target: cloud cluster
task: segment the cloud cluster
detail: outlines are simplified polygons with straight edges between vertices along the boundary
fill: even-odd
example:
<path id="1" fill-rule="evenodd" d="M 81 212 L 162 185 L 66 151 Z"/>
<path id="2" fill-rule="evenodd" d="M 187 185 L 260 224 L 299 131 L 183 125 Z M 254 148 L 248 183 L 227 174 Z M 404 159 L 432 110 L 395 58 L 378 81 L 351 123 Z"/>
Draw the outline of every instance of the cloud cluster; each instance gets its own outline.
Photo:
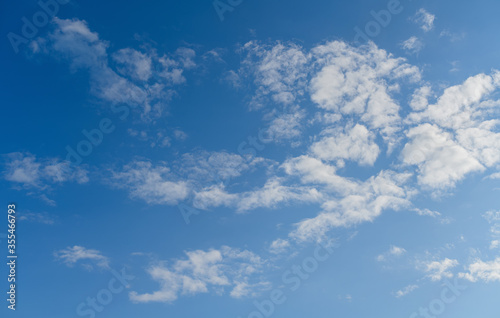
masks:
<path id="1" fill-rule="evenodd" d="M 418 180 L 421 185 L 436 189 L 447 189 L 453 187 L 470 173 L 484 171 L 488 168 L 494 168 L 500 161 L 500 134 L 496 132 L 499 121 L 491 118 L 497 111 L 495 107 L 500 104 L 492 95 L 500 86 L 500 74 L 497 70 L 490 75 L 481 74 L 468 78 L 464 83 L 446 88 L 441 96 L 432 104 L 428 103 L 427 97 L 431 91 L 425 85 L 414 96 L 413 106 L 416 111 L 409 114 L 405 122 L 411 127 L 406 130 L 406 135 L 409 140 L 401 153 L 401 158 L 404 163 L 417 166 L 419 175 Z"/>
<path id="2" fill-rule="evenodd" d="M 81 69 L 87 70 L 91 79 L 91 92 L 108 106 L 119 105 L 126 105 L 132 108 L 139 108 L 142 119 L 147 120 L 156 118 L 162 115 L 175 92 L 172 87 L 186 82 L 183 71 L 193 69 L 196 65 L 194 59 L 196 55 L 195 51 L 189 48 L 182 47 L 170 54 L 158 55 L 157 50 L 151 49 L 142 52 L 131 48 L 126 48 L 110 53 L 110 44 L 100 38 L 98 33 L 91 31 L 86 21 L 75 19 L 65 19 L 53 18 L 53 31 L 48 35 L 33 41 L 31 46 L 34 54 L 47 54 L 68 61 L 74 71 Z"/>
<path id="3" fill-rule="evenodd" d="M 427 277 L 433 281 L 439 281 L 445 278 L 451 278 L 455 275 L 449 270 L 459 265 L 458 260 L 446 258 L 440 261 L 434 261 L 428 262 L 424 264 L 424 271 L 428 273 Z"/>
<path id="4" fill-rule="evenodd" d="M 4 155 L 4 167 L 3 174 L 5 179 L 15 184 L 15 188 L 29 190 L 28 195 L 36 195 L 46 202 L 50 205 L 55 205 L 55 202 L 47 197 L 46 192 L 50 192 L 54 186 L 70 182 L 74 182 L 79 184 L 83 184 L 89 182 L 88 172 L 84 167 L 74 167 L 67 162 L 56 158 L 37 158 L 34 154 L 17 152 Z"/>
<path id="5" fill-rule="evenodd" d="M 199 250 L 186 252 L 186 258 L 174 260 L 169 264 L 161 263 L 150 267 L 148 272 L 152 278 L 160 283 L 160 289 L 152 293 L 140 294 L 134 291 L 130 293 L 130 299 L 135 302 L 145 303 L 150 302 L 173 302 L 181 295 L 193 295 L 201 293 L 207 293 L 210 289 L 222 293 L 229 291 L 230 297 L 237 298 L 254 295 L 260 291 L 269 287 L 269 283 L 261 281 L 258 278 L 266 262 L 250 251 L 231 248 L 225 245 L 219 249 L 211 249 L 207 251 Z"/>
<path id="6" fill-rule="evenodd" d="M 468 280 L 472 282 L 482 281 L 487 282 L 491 282 L 500 281 L 500 258 L 496 258 L 495 260 L 487 262 L 480 260 L 478 260 L 468 266 L 468 272 L 464 273 L 459 273 L 459 277 Z"/>

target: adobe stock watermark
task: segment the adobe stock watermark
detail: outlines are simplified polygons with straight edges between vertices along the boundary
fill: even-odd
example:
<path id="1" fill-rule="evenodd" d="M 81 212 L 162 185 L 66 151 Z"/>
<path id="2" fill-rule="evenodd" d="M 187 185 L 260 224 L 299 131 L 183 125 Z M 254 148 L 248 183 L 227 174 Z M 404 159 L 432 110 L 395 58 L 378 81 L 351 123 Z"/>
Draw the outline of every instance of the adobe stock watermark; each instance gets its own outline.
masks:
<path id="1" fill-rule="evenodd" d="M 393 16 L 401 13 L 404 9 L 399 0 L 389 0 L 387 4 L 387 10 L 384 9 L 377 12 L 373 10 L 370 13 L 373 19 L 365 24 L 365 26 L 363 30 L 357 26 L 353 29 L 356 33 L 354 40 L 355 42 L 360 43 L 360 39 L 362 39 L 366 42 L 368 42 L 373 38 L 377 37 L 381 33 L 382 29 L 387 27 L 391 23 Z"/>
<path id="2" fill-rule="evenodd" d="M 135 276 L 125 274 L 125 268 L 123 268 L 120 273 L 114 270 L 109 270 L 113 276 L 109 281 L 107 287 L 102 289 L 98 291 L 95 297 L 87 297 L 85 301 L 79 304 L 76 309 L 77 316 L 83 317 L 94 318 L 99 313 L 103 312 L 106 306 L 108 306 L 113 300 L 113 296 L 123 292 L 125 288 L 129 288 L 129 282 L 135 279 Z"/>
<path id="3" fill-rule="evenodd" d="M 235 8 L 243 3 L 243 0 L 217 0 L 213 1 L 213 6 L 221 22 L 225 20 L 224 15 L 226 12 L 230 12 L 234 11 Z"/>
<path id="4" fill-rule="evenodd" d="M 7 37 L 15 53 L 17 54 L 21 45 L 29 43 L 29 41 L 36 37 L 40 29 L 48 25 L 52 18 L 56 16 L 59 11 L 61 5 L 69 4 L 70 0 L 39 0 L 37 3 L 41 10 L 34 13 L 31 19 L 28 19 L 25 15 L 21 19 L 23 24 L 19 33 L 8 32 Z"/>
<path id="5" fill-rule="evenodd" d="M 291 268 L 283 272 L 281 277 L 281 281 L 284 285 L 284 287 L 274 289 L 269 293 L 269 297 L 261 301 L 253 301 L 256 310 L 249 313 L 245 318 L 259 318 L 270 317 L 275 313 L 277 305 L 283 305 L 287 300 L 286 294 L 287 290 L 294 292 L 298 290 L 302 285 L 303 282 L 310 278 L 312 274 L 318 270 L 320 264 L 328 260 L 334 252 L 334 249 L 339 247 L 339 244 L 334 240 L 330 240 L 324 243 L 319 243 L 314 250 L 313 254 L 303 259 L 300 265 L 293 264 Z M 240 315 L 236 318 L 242 318 Z"/>
<path id="6" fill-rule="evenodd" d="M 105 135 L 110 134 L 115 131 L 116 127 L 111 119 L 107 118 L 102 118 L 99 122 L 96 128 L 89 130 L 83 129 L 81 132 L 85 138 L 79 141 L 74 148 L 69 145 L 66 146 L 66 160 L 70 165 L 74 167 L 79 165 L 83 162 L 84 158 L 89 156 L 93 152 L 94 148 L 99 146 L 103 141 Z M 118 105 L 115 104 L 111 106 L 111 111 L 114 113 L 120 113 L 119 119 L 123 121 L 130 115 L 131 109 L 138 106 Z"/>
<path id="7" fill-rule="evenodd" d="M 443 314 L 448 306 L 457 300 L 457 298 L 461 296 L 463 291 L 467 289 L 467 286 L 458 284 L 458 278 L 455 278 L 452 284 L 447 278 L 444 282 L 445 287 L 441 291 L 440 296 L 430 301 L 426 307 L 420 307 L 418 312 L 414 312 L 408 317 L 411 318 L 423 317 L 426 318 L 435 318 Z"/>

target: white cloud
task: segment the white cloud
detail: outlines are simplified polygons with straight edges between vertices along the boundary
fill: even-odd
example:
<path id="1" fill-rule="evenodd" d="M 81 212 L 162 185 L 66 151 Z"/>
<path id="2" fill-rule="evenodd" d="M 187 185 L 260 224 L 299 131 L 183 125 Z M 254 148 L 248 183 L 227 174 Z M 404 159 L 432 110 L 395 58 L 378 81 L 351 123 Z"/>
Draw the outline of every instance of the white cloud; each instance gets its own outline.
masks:
<path id="1" fill-rule="evenodd" d="M 112 184 L 119 188 L 125 188 L 129 190 L 131 197 L 142 199 L 151 204 L 163 204 L 174 205 L 188 197 L 190 190 L 189 184 L 185 181 L 179 180 L 171 174 L 170 169 L 164 165 L 153 166 L 151 162 L 143 161 L 135 161 L 123 167 L 122 171 L 113 171 Z"/>
<path id="2" fill-rule="evenodd" d="M 491 241 L 490 245 L 490 249 L 498 249 L 496 248 L 500 247 L 500 241 L 498 240 L 494 240 L 492 241 Z"/>
<path id="3" fill-rule="evenodd" d="M 101 251 L 91 249 L 87 249 L 81 246 L 74 246 L 55 252 L 54 255 L 56 259 L 61 261 L 67 265 L 67 266 L 71 267 L 78 263 L 83 263 L 82 265 L 88 269 L 92 269 L 94 265 L 104 269 L 109 269 L 109 259 L 102 255 Z"/>
<path id="4" fill-rule="evenodd" d="M 423 86 L 417 89 L 416 89 L 412 96 L 412 99 L 410 103 L 411 108 L 415 111 L 420 111 L 425 109 L 428 105 L 428 99 L 430 96 L 432 92 L 432 90 L 430 86 Z"/>
<path id="5" fill-rule="evenodd" d="M 494 173 L 490 175 L 487 177 L 485 178 L 492 179 L 500 179 L 500 172 L 496 173 Z"/>
<path id="6" fill-rule="evenodd" d="M 403 162 L 410 165 L 417 165 L 419 172 L 418 181 L 421 185 L 441 189 L 455 186 L 456 182 L 462 180 L 468 173 L 485 170 L 482 164 L 467 151 L 453 140 L 451 135 L 434 125 L 428 124 L 423 124 L 408 130 L 407 137 L 411 140 L 405 146 L 401 154 Z"/>
<path id="7" fill-rule="evenodd" d="M 492 94 L 500 85 L 500 74 L 497 70 L 490 75 L 480 74 L 469 78 L 461 84 L 446 88 L 435 104 L 428 105 L 426 96 L 430 93 L 428 87 L 415 93 L 413 107 L 416 111 L 408 115 L 406 122 L 418 126 L 409 128 L 406 134 L 410 140 L 403 149 L 402 156 L 405 163 L 419 166 L 419 181 L 422 185 L 441 189 L 453 187 L 469 173 L 474 172 L 484 171 L 486 167 L 493 167 L 500 162 L 500 134 L 495 131 L 500 121 L 489 119 L 499 101 L 489 99 Z"/>
<path id="8" fill-rule="evenodd" d="M 423 49 L 424 45 L 420 39 L 415 36 L 413 36 L 401 43 L 401 47 L 407 51 L 411 53 L 417 53 Z"/>
<path id="9" fill-rule="evenodd" d="M 267 136 L 274 141 L 278 141 L 282 140 L 291 139 L 300 136 L 301 132 L 301 121 L 305 116 L 305 112 L 302 110 L 296 110 L 295 112 L 286 114 L 282 114 L 278 116 L 271 121 L 268 129 L 267 130 Z"/>
<path id="10" fill-rule="evenodd" d="M 75 19 L 64 19 L 54 18 L 54 29 L 48 36 L 37 38 L 34 53 L 46 53 L 68 61 L 73 70 L 83 69 L 88 71 L 90 76 L 91 93 L 107 103 L 116 104 L 125 104 L 132 108 L 140 107 L 142 118 L 147 121 L 162 115 L 169 102 L 176 92 L 169 87 L 186 82 L 182 71 L 193 68 L 196 64 L 193 59 L 195 55 L 194 50 L 187 48 L 180 48 L 170 57 L 157 57 L 155 49 L 148 52 L 142 52 L 129 48 L 123 48 L 112 54 L 107 54 L 111 46 L 108 42 L 101 39 L 97 33 L 91 31 L 86 21 Z M 109 61 L 111 55 L 117 67 L 116 71 L 111 67 Z M 157 71 L 157 76 L 153 77 L 153 70 Z M 154 77 L 154 83 L 147 82 Z M 138 80 L 142 83 L 133 83 Z"/>
<path id="11" fill-rule="evenodd" d="M 281 166 L 289 176 L 298 176 L 303 184 L 323 185 L 328 189 L 337 193 L 346 194 L 354 191 L 358 185 L 356 181 L 342 177 L 336 174 L 336 167 L 323 163 L 321 160 L 307 156 L 299 156 L 301 157 L 292 158 L 285 161 Z"/>
<path id="12" fill-rule="evenodd" d="M 398 91 L 400 80 L 406 79 L 411 82 L 420 80 L 420 71 L 416 67 L 408 65 L 403 58 L 394 58 L 385 51 L 377 48 L 374 43 L 358 48 L 352 47 L 342 42 L 335 41 L 315 47 L 311 53 L 314 58 L 314 70 L 318 71 L 313 75 L 310 84 L 310 90 L 311 98 L 320 108 L 348 116 L 356 116 L 371 129 L 379 130 L 386 141 L 391 145 L 396 142 L 393 136 L 400 128 L 399 104 L 390 96 L 393 92 Z"/>
<path id="13" fill-rule="evenodd" d="M 443 93 L 438 99 L 436 104 L 430 105 L 422 112 L 414 112 L 408 116 L 408 122 L 426 122 L 431 121 L 442 127 L 455 129 L 468 128 L 477 126 L 478 122 L 491 101 L 480 102 L 487 97 L 500 86 L 500 72 L 494 71 L 492 75 L 481 74 L 468 78 L 464 83 L 446 88 Z"/>
<path id="14" fill-rule="evenodd" d="M 177 129 L 175 130 L 174 131 L 174 135 L 177 140 L 183 141 L 187 139 L 188 137 L 187 133 L 184 132 L 184 131 Z"/>
<path id="15" fill-rule="evenodd" d="M 314 187 L 289 186 L 282 184 L 283 179 L 276 177 L 267 180 L 263 187 L 238 193 L 228 193 L 222 185 L 215 185 L 207 187 L 196 193 L 194 199 L 194 206 L 201 209 L 206 209 L 220 206 L 235 207 L 237 212 L 240 213 L 260 208 L 274 208 L 283 203 L 294 202 L 319 202 L 321 199 L 321 194 Z"/>
<path id="16" fill-rule="evenodd" d="M 163 302 L 170 303 L 176 300 L 181 295 L 192 295 L 200 293 L 206 293 L 212 290 L 229 290 L 230 297 L 239 298 L 256 295 L 260 290 L 269 288 L 269 283 L 257 281 L 256 277 L 261 273 L 265 263 L 260 257 L 247 250 L 239 250 L 224 246 L 219 249 L 211 249 L 207 251 L 199 250 L 185 252 L 186 258 L 172 261 L 170 266 L 163 263 L 151 266 L 148 271 L 152 278 L 160 283 L 160 290 L 150 293 L 140 294 L 134 291 L 130 293 L 130 299 L 135 302 L 145 303 L 152 302 Z"/>
<path id="17" fill-rule="evenodd" d="M 500 258 L 496 258 L 495 260 L 487 262 L 481 261 L 483 260 L 478 260 L 468 266 L 468 273 L 459 273 L 459 277 L 468 280 L 472 282 L 476 282 L 479 280 L 486 282 L 491 282 L 500 281 Z"/>
<path id="18" fill-rule="evenodd" d="M 373 43 L 359 48 L 350 46 L 344 42 L 333 41 L 314 47 L 308 52 L 298 45 L 287 43 L 278 43 L 274 45 L 263 45 L 257 42 L 250 42 L 244 45 L 240 52 L 247 53 L 239 74 L 251 75 L 257 87 L 250 104 L 254 108 L 261 108 L 269 99 L 274 104 L 289 106 L 304 100 L 305 94 L 309 93 L 312 101 L 323 110 L 351 118 L 355 116 L 358 120 L 369 128 L 379 132 L 392 149 L 398 141 L 394 134 L 400 130 L 401 120 L 399 113 L 400 107 L 392 95 L 399 91 L 400 82 L 405 79 L 410 82 L 419 81 L 421 76 L 418 68 L 405 63 L 405 59 L 393 57 L 385 51 L 377 48 Z"/>
<path id="19" fill-rule="evenodd" d="M 439 281 L 445 278 L 453 278 L 453 273 L 449 270 L 459 265 L 457 260 L 445 258 L 444 260 L 440 261 L 432 261 L 424 264 L 423 270 L 428 273 L 427 277 L 434 281 Z"/>
<path id="20" fill-rule="evenodd" d="M 184 75 L 184 70 L 188 70 L 196 67 L 196 64 L 194 60 L 196 53 L 195 51 L 189 48 L 180 47 L 182 48 L 178 48 L 174 54 L 164 55 L 158 58 L 158 64 L 159 66 L 157 70 L 160 77 L 164 79 L 169 86 L 182 84 L 186 82 L 186 79 Z"/>
<path id="21" fill-rule="evenodd" d="M 21 221 L 25 221 L 39 223 L 51 225 L 55 223 L 54 218 L 54 217 L 45 212 L 43 213 L 27 212 L 23 212 L 19 213 L 18 211 L 18 219 Z"/>
<path id="22" fill-rule="evenodd" d="M 164 147 L 171 147 L 171 138 L 166 135 L 165 131 L 161 130 L 162 129 L 157 129 L 155 134 L 150 134 L 145 130 L 139 131 L 131 128 L 127 130 L 129 135 L 138 139 L 144 142 L 147 142 L 151 148 L 159 147 L 163 148 Z"/>
<path id="23" fill-rule="evenodd" d="M 53 184 L 61 184 L 67 182 L 87 183 L 89 180 L 87 175 L 88 171 L 80 167 L 72 167 L 68 162 L 53 158 L 39 158 L 29 153 L 21 153 L 17 152 L 8 154 L 6 156 L 4 175 L 6 180 L 22 185 L 25 189 L 34 188 L 41 190 L 46 189 Z"/>
<path id="24" fill-rule="evenodd" d="M 441 216 L 441 213 L 427 209 L 422 209 L 416 208 L 415 211 L 416 211 L 418 215 L 424 216 L 428 216 L 436 218 Z"/>
<path id="25" fill-rule="evenodd" d="M 389 251 L 386 252 L 377 256 L 377 261 L 383 261 L 387 260 L 388 257 L 393 256 L 399 257 L 400 256 L 406 253 L 406 251 L 404 248 L 392 245 L 389 250 Z"/>
<path id="26" fill-rule="evenodd" d="M 297 98 L 303 95 L 306 82 L 308 57 L 302 50 L 302 48 L 294 44 L 285 44 L 279 43 L 273 46 L 262 45 L 256 42 L 252 41 L 247 43 L 240 49 L 242 53 L 248 54 L 243 62 L 243 73 L 252 75 L 257 86 L 255 95 L 252 100 L 251 105 L 252 108 L 262 108 L 268 96 L 272 102 L 284 105 L 289 105 L 295 102 Z"/>
<path id="27" fill-rule="evenodd" d="M 296 229 L 289 235 L 293 238 L 299 241 L 303 241 L 315 239 L 321 239 L 331 228 L 338 227 L 346 227 L 358 224 L 364 222 L 371 222 L 385 210 L 389 209 L 395 210 L 412 205 L 409 200 L 413 192 L 403 186 L 411 175 L 405 173 L 400 174 L 390 171 L 382 171 L 376 176 L 370 178 L 364 182 L 355 184 L 355 188 L 352 191 L 344 192 L 340 198 L 333 197 L 327 200 L 322 204 L 323 212 L 313 218 L 303 220 L 296 224 Z"/>
<path id="28" fill-rule="evenodd" d="M 417 289 L 420 287 L 417 285 L 412 284 L 407 286 L 401 290 L 399 290 L 395 293 L 395 297 L 398 298 L 405 296 Z"/>
<path id="29" fill-rule="evenodd" d="M 391 247 L 389 251 L 390 254 L 393 255 L 399 256 L 407 252 L 406 251 L 404 248 L 403 248 L 395 246 L 391 246 Z"/>
<path id="30" fill-rule="evenodd" d="M 483 216 L 488 222 L 490 225 L 490 231 L 493 237 L 499 237 L 500 235 L 500 211 L 487 211 Z"/>
<path id="31" fill-rule="evenodd" d="M 181 158 L 181 162 L 177 165 L 178 172 L 186 176 L 187 179 L 204 181 L 203 184 L 207 182 L 219 182 L 239 177 L 244 172 L 260 162 L 258 158 L 250 159 L 236 154 L 223 151 L 215 152 L 200 151 L 196 152 L 183 154 Z"/>
<path id="32" fill-rule="evenodd" d="M 242 194 L 240 200 L 237 205 L 237 212 L 243 212 L 262 207 L 270 208 L 275 207 L 280 203 L 285 203 L 290 201 L 299 202 L 318 202 L 321 198 L 321 193 L 312 187 L 288 186 L 282 184 L 280 178 L 272 178 L 266 182 L 266 183 L 262 188 L 246 192 Z"/>
<path id="33" fill-rule="evenodd" d="M 222 185 L 213 185 L 203 189 L 195 194 L 193 201 L 193 207 L 200 209 L 208 209 L 212 207 L 225 206 L 234 206 L 238 201 L 240 197 L 236 194 L 231 194 L 226 192 Z"/>
<path id="34" fill-rule="evenodd" d="M 220 206 L 237 207 L 237 211 L 241 212 L 260 207 L 272 207 L 281 202 L 286 202 L 290 200 L 307 201 L 315 200 L 318 195 L 313 189 L 305 189 L 283 186 L 275 179 L 268 181 L 263 188 L 231 194 L 226 191 L 224 183 L 241 176 L 243 172 L 259 165 L 265 166 L 269 163 L 261 158 L 245 158 L 241 156 L 223 151 L 217 152 L 198 151 L 193 153 L 185 153 L 180 159 L 169 164 L 162 162 L 155 164 L 148 161 L 134 160 L 120 169 L 111 169 L 110 184 L 115 187 L 128 190 L 131 197 L 141 199 L 150 204 L 157 204 L 174 205 L 184 200 L 192 200 L 195 207 L 201 209 L 208 209 Z"/>
<path id="35" fill-rule="evenodd" d="M 362 125 L 357 124 L 353 127 L 346 127 L 344 131 L 337 129 L 329 130 L 322 133 L 327 135 L 319 141 L 312 144 L 311 151 L 315 156 L 323 160 L 331 161 L 339 159 L 343 159 L 355 161 L 362 165 L 374 165 L 380 151 L 379 147 L 375 142 L 375 135 Z"/>
<path id="36" fill-rule="evenodd" d="M 276 239 L 276 240 L 272 242 L 269 249 L 271 253 L 276 254 L 281 254 L 287 251 L 287 250 L 290 246 L 290 242 L 288 240 L 280 239 Z"/>
<path id="37" fill-rule="evenodd" d="M 417 12 L 413 18 L 414 22 L 418 24 L 423 31 L 427 32 L 434 28 L 435 15 L 432 14 L 426 11 L 426 10 L 422 8 L 417 11 Z"/>
<path id="38" fill-rule="evenodd" d="M 123 74 L 132 78 L 144 81 L 146 81 L 151 77 L 152 73 L 152 62 L 151 57 L 145 54 L 130 48 L 127 48 L 119 50 L 112 55 L 113 59 L 119 64 L 118 70 Z"/>

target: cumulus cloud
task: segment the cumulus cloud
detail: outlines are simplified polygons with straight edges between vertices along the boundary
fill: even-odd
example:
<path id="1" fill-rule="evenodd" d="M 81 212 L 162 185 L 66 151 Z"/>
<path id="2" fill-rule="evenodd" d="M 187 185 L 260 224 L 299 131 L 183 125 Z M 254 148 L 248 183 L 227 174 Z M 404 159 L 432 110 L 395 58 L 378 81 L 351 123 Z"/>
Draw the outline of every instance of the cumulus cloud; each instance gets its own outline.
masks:
<path id="1" fill-rule="evenodd" d="M 405 146 L 402 152 L 402 159 L 404 163 L 411 165 L 417 165 L 419 170 L 418 182 L 423 185 L 435 188 L 445 188 L 455 186 L 456 182 L 462 180 L 468 173 L 485 170 L 482 164 L 465 149 L 454 141 L 451 135 L 434 125 L 428 124 L 425 124 L 412 128 L 408 131 L 407 136 L 410 140 Z"/>
<path id="2" fill-rule="evenodd" d="M 311 153 L 320 159 L 330 161 L 340 159 L 352 160 L 361 164 L 362 165 L 373 165 L 378 157 L 380 150 L 378 146 L 375 142 L 375 135 L 364 126 L 358 124 L 353 127 L 347 128 L 343 131 L 338 129 L 329 130 L 323 132 L 326 136 L 311 145 Z"/>
<path id="3" fill-rule="evenodd" d="M 391 96 L 393 92 L 398 90 L 398 85 L 394 81 L 406 79 L 410 82 L 420 80 L 420 70 L 408 64 L 401 58 L 394 58 L 386 52 L 377 48 L 373 43 L 364 47 L 354 48 L 342 42 L 335 41 L 314 48 L 311 53 L 315 58 L 314 64 L 316 72 L 310 82 L 310 89 L 311 99 L 321 108 L 329 111 L 336 112 L 349 116 L 356 116 L 371 129 L 379 130 L 387 142 L 394 143 L 393 136 L 400 128 L 399 105 Z"/>
<path id="4" fill-rule="evenodd" d="M 397 141 L 395 133 L 401 129 L 400 107 L 393 94 L 399 91 L 400 81 L 406 81 L 410 83 L 419 81 L 421 77 L 419 68 L 409 65 L 404 58 L 395 58 L 384 50 L 380 50 L 373 43 L 360 47 L 354 47 L 340 41 L 334 41 L 313 47 L 308 51 L 294 43 L 279 43 L 266 45 L 253 41 L 244 45 L 239 52 L 246 54 L 239 73 L 252 77 L 256 87 L 250 105 L 254 108 L 261 108 L 265 105 L 277 105 L 283 109 L 303 101 L 308 97 L 328 116 L 334 113 L 351 118 L 355 117 L 370 129 L 379 132 L 392 149 Z"/>
<path id="5" fill-rule="evenodd" d="M 413 112 L 408 117 L 408 123 L 417 122 L 431 121 L 442 127 L 453 129 L 467 128 L 476 126 L 484 115 L 486 109 L 495 105 L 490 102 L 486 98 L 500 86 L 500 72 L 494 71 L 491 75 L 481 74 L 470 77 L 464 83 L 446 88 L 435 104 L 430 105 L 421 112 Z M 485 103 L 480 103 L 483 99 Z"/>
<path id="6" fill-rule="evenodd" d="M 296 110 L 295 112 L 282 114 L 277 116 L 271 121 L 267 130 L 267 135 L 270 140 L 277 141 L 291 139 L 300 136 L 301 132 L 301 121 L 305 116 L 305 112 L 302 110 Z"/>
<path id="7" fill-rule="evenodd" d="M 439 281 L 445 278 L 451 278 L 455 275 L 449 270 L 459 265 L 458 260 L 445 258 L 444 260 L 440 261 L 433 261 L 423 264 L 424 271 L 428 273 L 427 276 L 429 278 L 433 281 Z"/>
<path id="8" fill-rule="evenodd" d="M 246 54 L 241 71 L 245 75 L 253 77 L 256 87 L 256 91 L 250 104 L 252 108 L 262 108 L 266 101 L 270 101 L 282 105 L 291 105 L 304 94 L 307 76 L 308 58 L 306 53 L 304 53 L 301 47 L 292 43 L 279 43 L 275 45 L 264 45 L 255 41 L 251 41 L 241 47 L 240 52 Z"/>
<path id="9" fill-rule="evenodd" d="M 333 196 L 324 201 L 322 205 L 322 212 L 317 216 L 313 218 L 305 219 L 296 224 L 296 229 L 290 233 L 291 237 L 299 241 L 303 241 L 315 239 L 320 239 L 325 236 L 328 231 L 335 227 L 346 227 L 355 225 L 364 222 L 371 222 L 385 210 L 397 210 L 411 205 L 409 200 L 413 194 L 411 190 L 404 186 L 410 176 L 409 174 L 402 174 L 391 171 L 382 171 L 376 176 L 371 177 L 367 180 L 363 182 L 357 182 L 352 190 L 345 190 L 338 196 Z"/>
<path id="10" fill-rule="evenodd" d="M 494 260 L 486 262 L 481 260 L 478 260 L 468 266 L 468 272 L 464 273 L 459 273 L 459 277 L 468 280 L 472 282 L 482 281 L 487 282 L 491 282 L 500 281 L 500 258 L 497 258 Z"/>
<path id="11" fill-rule="evenodd" d="M 163 302 L 170 303 L 177 300 L 179 296 L 192 295 L 209 292 L 209 290 L 229 291 L 229 295 L 234 298 L 239 298 L 256 295 L 262 290 L 269 287 L 269 283 L 258 279 L 265 265 L 265 261 L 255 254 L 247 250 L 241 250 L 224 246 L 219 249 L 211 249 L 207 251 L 199 250 L 185 252 L 187 257 L 171 261 L 170 265 L 166 263 L 155 264 L 148 269 L 151 278 L 160 284 L 160 289 L 156 292 L 140 294 L 134 291 L 130 293 L 130 299 L 135 302 L 143 303 L 154 302 Z"/>
<path id="12" fill-rule="evenodd" d="M 302 156 L 288 159 L 281 166 L 288 175 L 300 178 L 301 183 L 322 186 L 326 187 L 330 191 L 341 194 L 347 194 L 353 192 L 359 184 L 354 180 L 340 176 L 336 172 L 336 167 L 325 163 L 318 159 L 305 155 Z"/>
<path id="13" fill-rule="evenodd" d="M 420 111 L 425 109 L 428 105 L 428 99 L 430 96 L 432 92 L 432 88 L 430 86 L 426 85 L 416 89 L 412 96 L 412 98 L 410 104 L 411 108 L 415 111 Z"/>
<path id="14" fill-rule="evenodd" d="M 500 76 L 498 71 L 494 71 L 491 75 L 480 74 L 469 78 L 461 84 L 446 88 L 435 104 L 428 104 L 427 96 L 430 92 L 430 88 L 423 87 L 413 95 L 412 107 L 416 111 L 409 114 L 406 120 L 407 124 L 416 124 L 407 130 L 406 134 L 409 140 L 402 152 L 402 159 L 404 163 L 418 166 L 419 172 L 419 182 L 428 187 L 441 189 L 453 187 L 467 175 L 473 172 L 481 172 L 500 163 L 500 134 L 495 131 L 500 121 L 489 118 L 498 102 L 490 97 L 500 84 Z"/>

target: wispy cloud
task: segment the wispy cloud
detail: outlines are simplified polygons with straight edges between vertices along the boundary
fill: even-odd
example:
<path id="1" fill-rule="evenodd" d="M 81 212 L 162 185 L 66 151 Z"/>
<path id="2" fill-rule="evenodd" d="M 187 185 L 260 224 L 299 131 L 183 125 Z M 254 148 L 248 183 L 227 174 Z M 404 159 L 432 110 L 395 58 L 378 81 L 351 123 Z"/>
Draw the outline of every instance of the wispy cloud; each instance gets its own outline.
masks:
<path id="1" fill-rule="evenodd" d="M 390 257 L 392 256 L 394 257 L 398 257 L 406 253 L 406 251 L 404 248 L 393 245 L 392 245 L 388 251 L 382 254 L 379 254 L 376 259 L 380 262 L 385 261 Z"/>
<path id="2" fill-rule="evenodd" d="M 140 109 L 142 119 L 148 121 L 162 115 L 170 101 L 175 94 L 173 87 L 186 82 L 184 71 L 197 67 L 194 59 L 196 55 L 195 51 L 189 48 L 181 47 L 174 52 L 162 55 L 158 55 L 156 50 L 150 49 L 142 52 L 132 48 L 122 48 L 110 54 L 110 43 L 100 38 L 98 33 L 91 31 L 86 21 L 77 19 L 64 19 L 54 18 L 54 29 L 48 36 L 39 38 L 33 42 L 32 47 L 34 54 L 47 54 L 69 62 L 73 70 L 87 70 L 90 76 L 91 92 L 102 101 L 110 106 L 120 104 Z"/>
<path id="3" fill-rule="evenodd" d="M 413 18 L 414 22 L 418 24 L 422 30 L 426 32 L 431 31 L 434 27 L 434 22 L 436 18 L 435 15 L 432 14 L 425 10 L 426 9 L 420 8 L 417 12 Z"/>
<path id="4" fill-rule="evenodd" d="M 18 218 L 20 221 L 24 221 L 44 224 L 51 225 L 55 223 L 55 218 L 49 214 L 45 212 L 44 213 L 26 212 L 18 212 Z"/>
<path id="5" fill-rule="evenodd" d="M 423 49 L 424 45 L 420 39 L 415 36 L 413 36 L 401 43 L 401 47 L 407 51 L 411 53 L 415 54 L 419 52 Z"/>
<path id="6" fill-rule="evenodd" d="M 414 284 L 410 285 L 409 285 L 400 290 L 399 290 L 396 292 L 394 294 L 396 298 L 400 298 L 405 296 L 409 294 L 415 290 L 419 288 L 419 286 Z"/>
<path id="7" fill-rule="evenodd" d="M 57 251 L 53 254 L 57 260 L 61 261 L 68 266 L 71 267 L 77 264 L 81 264 L 85 268 L 91 270 L 95 266 L 96 266 L 102 269 L 109 269 L 109 259 L 102 255 L 101 251 L 86 248 L 81 246 L 74 246 L 61 250 Z"/>

